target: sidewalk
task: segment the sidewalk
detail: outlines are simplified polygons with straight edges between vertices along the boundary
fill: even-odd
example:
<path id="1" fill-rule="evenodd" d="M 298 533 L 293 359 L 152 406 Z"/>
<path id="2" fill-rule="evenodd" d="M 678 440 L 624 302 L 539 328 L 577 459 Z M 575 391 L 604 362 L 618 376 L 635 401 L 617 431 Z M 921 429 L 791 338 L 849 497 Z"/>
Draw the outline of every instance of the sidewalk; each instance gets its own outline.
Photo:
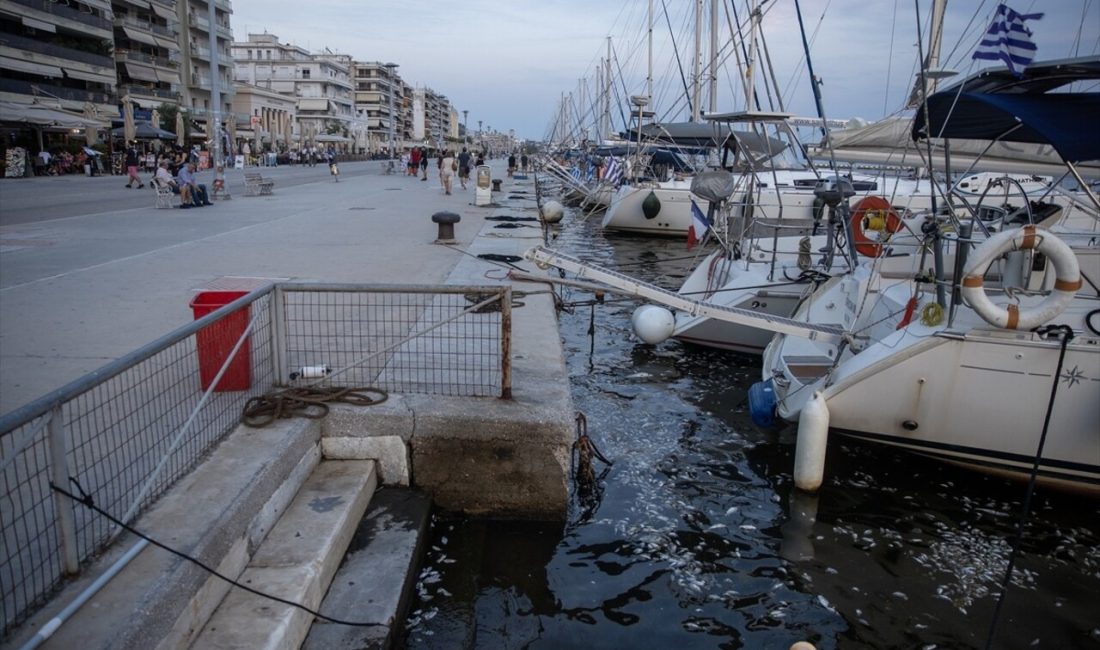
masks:
<path id="1" fill-rule="evenodd" d="M 427 182 L 401 175 L 381 175 L 378 161 L 341 164 L 340 182 L 333 182 L 324 166 L 253 168 L 277 181 L 273 196 L 245 197 L 241 171 L 230 170 L 228 180 L 234 199 L 197 210 L 155 209 L 151 190 L 125 189 L 122 177 L 46 177 L 3 181 L 0 226 L 0 413 L 6 413 L 174 329 L 192 318 L 188 304 L 195 291 L 225 277 L 276 278 L 346 282 L 419 284 L 442 283 L 464 255 L 456 249 L 432 244 L 437 230 L 429 215 L 444 209 L 461 214 L 457 240 L 468 246 L 493 210 L 473 207 L 473 186 L 447 197 L 431 172 Z M 495 177 L 504 177 L 503 161 L 491 161 Z"/>

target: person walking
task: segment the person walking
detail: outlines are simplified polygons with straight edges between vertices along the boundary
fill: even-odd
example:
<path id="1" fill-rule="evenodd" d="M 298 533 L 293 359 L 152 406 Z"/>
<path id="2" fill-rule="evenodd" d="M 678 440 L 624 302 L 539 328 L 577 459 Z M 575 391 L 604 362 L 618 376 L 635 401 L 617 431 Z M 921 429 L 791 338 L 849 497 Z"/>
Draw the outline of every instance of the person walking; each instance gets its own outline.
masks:
<path id="1" fill-rule="evenodd" d="M 138 168 L 141 159 L 141 155 L 136 145 L 136 142 L 131 142 L 125 153 L 125 165 L 127 169 L 128 177 L 127 188 L 132 188 L 134 182 L 137 182 L 137 188 L 140 189 L 145 186 L 138 173 Z"/>
<path id="2" fill-rule="evenodd" d="M 442 153 L 440 161 L 440 175 L 442 184 L 447 195 L 452 194 L 453 177 L 459 168 L 458 164 L 452 152 L 448 150 Z"/>
<path id="3" fill-rule="evenodd" d="M 422 174 L 421 181 L 427 181 L 428 157 L 428 152 L 426 148 L 422 148 L 421 153 L 420 163 L 420 167 Z"/>
<path id="4" fill-rule="evenodd" d="M 466 185 L 470 175 L 470 170 L 471 156 L 465 146 L 457 157 L 458 167 L 458 174 L 462 189 L 466 189 Z"/>
<path id="5" fill-rule="evenodd" d="M 523 173 L 526 173 L 528 170 L 528 164 L 529 160 L 527 154 L 523 153 L 520 158 L 520 167 Z"/>
<path id="6" fill-rule="evenodd" d="M 421 151 L 419 147 L 413 148 L 410 154 L 410 159 L 407 174 L 416 178 L 419 169 L 421 156 Z"/>
<path id="7" fill-rule="evenodd" d="M 507 175 L 509 178 L 513 177 L 513 174 L 516 168 L 516 157 L 513 151 L 508 158 L 508 162 Z"/>
<path id="8" fill-rule="evenodd" d="M 325 158 L 330 170 L 330 173 L 334 178 L 335 183 L 339 181 L 339 171 L 336 159 L 336 153 L 333 147 L 330 145 L 325 151 Z"/>

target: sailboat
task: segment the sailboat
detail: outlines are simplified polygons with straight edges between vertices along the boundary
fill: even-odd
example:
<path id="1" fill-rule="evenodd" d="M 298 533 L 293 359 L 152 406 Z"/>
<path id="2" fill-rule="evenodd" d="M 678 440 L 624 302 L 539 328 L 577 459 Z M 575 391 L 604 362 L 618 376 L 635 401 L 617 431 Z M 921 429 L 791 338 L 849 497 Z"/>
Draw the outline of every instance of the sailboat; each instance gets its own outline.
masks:
<path id="1" fill-rule="evenodd" d="M 984 237 L 970 237 L 969 228 L 990 230 L 980 219 L 970 219 L 954 235 L 942 227 L 940 240 L 954 248 L 954 267 L 930 277 L 924 272 L 898 277 L 883 273 L 876 263 L 864 263 L 848 275 L 830 279 L 801 304 L 792 320 L 839 327 L 846 332 L 840 345 L 779 333 L 765 349 L 762 380 L 750 393 L 751 408 L 760 423 L 768 420 L 772 410 L 782 419 L 800 423 L 795 479 L 800 488 L 813 491 L 823 481 L 825 441 L 830 429 L 1003 475 L 1026 477 L 1034 464 L 1040 482 L 1100 495 L 1100 257 L 1098 224 L 1063 223 L 1047 227 L 1006 225 Z M 1100 93 L 1076 92 L 1074 82 L 1100 80 L 1100 56 L 1032 64 L 1020 78 L 1005 69 L 985 70 L 931 96 L 918 112 L 912 130 L 914 139 L 928 136 L 1051 145 L 1097 210 L 1100 202 L 1078 173 L 1080 163 L 1100 161 L 1100 131 L 1076 128 L 1100 115 Z"/>

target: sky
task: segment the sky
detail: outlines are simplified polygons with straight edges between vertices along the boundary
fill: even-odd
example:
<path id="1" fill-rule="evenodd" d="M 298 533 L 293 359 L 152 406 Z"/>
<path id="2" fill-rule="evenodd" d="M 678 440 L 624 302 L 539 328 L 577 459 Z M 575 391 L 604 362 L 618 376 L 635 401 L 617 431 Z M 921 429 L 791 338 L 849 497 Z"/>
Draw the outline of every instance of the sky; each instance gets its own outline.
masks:
<path id="1" fill-rule="evenodd" d="M 242 42 L 248 33 L 268 33 L 317 53 L 325 48 L 366 61 L 396 62 L 403 80 L 415 87 L 429 87 L 446 96 L 460 114 L 466 110 L 469 131 L 482 127 L 506 132 L 512 128 L 518 137 L 540 140 L 548 135 L 565 96 L 575 115 L 585 114 L 594 126 L 598 112 L 591 108 L 597 88 L 597 70 L 611 40 L 614 61 L 613 124 L 621 129 L 621 105 L 629 95 L 646 94 L 647 49 L 646 44 L 647 0 L 419 0 L 234 0 L 232 22 L 235 39 Z M 918 60 L 916 8 L 927 15 L 932 0 L 801 0 L 801 10 L 811 42 L 811 59 L 816 76 L 821 77 L 825 111 L 828 118 L 875 120 L 899 110 L 912 85 Z M 695 32 L 692 0 L 654 0 L 654 110 L 667 120 L 687 119 L 684 85 L 671 42 L 674 37 L 685 74 L 690 77 Z M 1045 13 L 1042 19 L 1030 23 L 1040 60 L 1100 53 L 1100 0 L 1008 0 L 1007 5 L 1022 13 Z M 768 54 L 787 111 L 806 116 L 816 116 L 793 0 L 764 1 L 762 27 Z M 987 0 L 949 2 L 944 26 L 942 66 L 967 74 L 981 67 L 969 57 L 988 24 L 997 2 Z M 720 45 L 727 58 L 718 68 L 717 111 L 722 112 L 745 108 L 737 62 L 729 56 L 732 10 L 724 9 L 720 17 Z M 744 21 L 748 0 L 735 0 L 739 18 Z M 709 37 L 703 37 L 704 61 L 708 58 Z M 923 20 L 924 43 L 928 42 L 926 15 Z M 718 4 L 730 8 L 730 0 Z"/>

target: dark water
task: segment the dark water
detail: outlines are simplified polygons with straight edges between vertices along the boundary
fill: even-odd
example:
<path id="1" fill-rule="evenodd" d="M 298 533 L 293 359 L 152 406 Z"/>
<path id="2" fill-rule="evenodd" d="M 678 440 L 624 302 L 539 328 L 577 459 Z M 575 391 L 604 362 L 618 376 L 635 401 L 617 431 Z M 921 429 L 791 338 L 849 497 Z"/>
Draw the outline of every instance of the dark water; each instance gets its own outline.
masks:
<path id="1" fill-rule="evenodd" d="M 591 499 L 574 498 L 566 524 L 524 524 L 438 518 L 407 625 L 405 644 L 410 648 L 785 648 L 802 639 L 822 648 L 984 648 L 1022 502 L 1025 487 L 890 449 L 833 438 L 829 446 L 825 485 L 814 498 L 792 490 L 793 427 L 767 434 L 754 429 L 746 409 L 746 390 L 759 376 L 759 359 L 668 342 L 655 348 L 634 343 L 628 322 L 636 302 L 615 302 L 560 317 L 576 408 L 587 416 L 589 434 L 614 465 L 601 477 L 602 492 Z M 1039 490 L 991 648 L 1100 648 L 1100 503 Z M 560 246 L 569 252 L 674 289 L 692 267 L 682 241 L 603 238 L 595 224 L 573 224 L 566 226 Z M 572 290 L 566 300 L 587 301 L 591 295 Z"/>

